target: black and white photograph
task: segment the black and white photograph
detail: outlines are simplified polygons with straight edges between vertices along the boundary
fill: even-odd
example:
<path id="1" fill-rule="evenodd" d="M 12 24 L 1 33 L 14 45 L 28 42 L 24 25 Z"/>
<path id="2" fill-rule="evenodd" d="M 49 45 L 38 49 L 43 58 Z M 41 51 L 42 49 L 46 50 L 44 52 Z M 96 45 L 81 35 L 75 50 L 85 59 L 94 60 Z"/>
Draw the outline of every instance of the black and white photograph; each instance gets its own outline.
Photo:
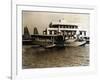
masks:
<path id="1" fill-rule="evenodd" d="M 47 68 L 53 68 L 60 67 L 58 68 L 65 67 L 74 67 L 89 66 L 90 64 L 90 55 L 89 57 L 90 51 L 90 15 L 87 13 L 81 13 L 67 12 L 63 12 L 45 11 L 32 11 L 22 10 L 22 68 L 24 69 L 28 69 Z"/>

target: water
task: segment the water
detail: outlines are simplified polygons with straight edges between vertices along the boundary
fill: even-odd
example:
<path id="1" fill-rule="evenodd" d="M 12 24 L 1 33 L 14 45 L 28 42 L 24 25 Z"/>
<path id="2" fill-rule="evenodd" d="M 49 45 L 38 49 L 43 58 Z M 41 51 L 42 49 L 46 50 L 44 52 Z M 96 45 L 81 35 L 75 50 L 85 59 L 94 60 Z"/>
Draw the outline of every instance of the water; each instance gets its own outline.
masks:
<path id="1" fill-rule="evenodd" d="M 23 46 L 22 53 L 22 65 L 24 69 L 29 68 L 41 68 L 56 67 L 66 67 L 81 66 L 88 66 L 89 64 L 89 46 L 74 47 L 58 48 L 49 49 L 39 48 L 34 48 L 31 46 Z"/>

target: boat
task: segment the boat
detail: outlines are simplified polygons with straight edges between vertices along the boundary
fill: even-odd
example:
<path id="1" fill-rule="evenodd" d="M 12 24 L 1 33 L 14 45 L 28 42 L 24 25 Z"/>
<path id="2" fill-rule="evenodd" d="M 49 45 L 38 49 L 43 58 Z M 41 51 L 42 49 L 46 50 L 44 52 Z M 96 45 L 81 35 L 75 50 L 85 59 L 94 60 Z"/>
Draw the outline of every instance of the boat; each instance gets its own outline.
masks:
<path id="1" fill-rule="evenodd" d="M 66 47 L 67 46 L 71 46 L 75 47 L 85 45 L 87 42 L 85 38 L 83 37 L 78 36 L 77 38 L 73 39 L 66 39 L 65 42 Z"/>
<path id="2" fill-rule="evenodd" d="M 43 48 L 47 49 L 50 49 L 55 47 L 56 45 L 57 44 L 50 44 L 52 45 L 47 45 Z"/>
<path id="3" fill-rule="evenodd" d="M 84 39 L 83 41 L 79 41 L 67 42 L 64 44 L 67 46 L 74 47 L 81 46 L 86 44 L 86 41 Z"/>
<path id="4" fill-rule="evenodd" d="M 69 43 L 74 42 L 77 40 L 75 39 L 65 39 L 65 42 Z"/>

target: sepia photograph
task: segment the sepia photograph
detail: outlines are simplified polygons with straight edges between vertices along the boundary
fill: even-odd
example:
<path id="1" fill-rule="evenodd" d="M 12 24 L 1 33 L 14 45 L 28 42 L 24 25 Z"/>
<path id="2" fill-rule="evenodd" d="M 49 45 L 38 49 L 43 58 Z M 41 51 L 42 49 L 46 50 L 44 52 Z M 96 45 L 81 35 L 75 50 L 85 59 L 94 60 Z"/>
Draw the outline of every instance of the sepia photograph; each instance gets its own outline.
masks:
<path id="1" fill-rule="evenodd" d="M 22 67 L 23 69 L 27 69 L 46 68 L 67 67 L 74 67 L 89 66 L 90 62 L 90 58 L 89 54 L 90 50 L 90 17 L 89 13 L 82 13 L 66 12 L 62 12 L 44 11 L 31 11 L 23 10 L 22 13 Z"/>

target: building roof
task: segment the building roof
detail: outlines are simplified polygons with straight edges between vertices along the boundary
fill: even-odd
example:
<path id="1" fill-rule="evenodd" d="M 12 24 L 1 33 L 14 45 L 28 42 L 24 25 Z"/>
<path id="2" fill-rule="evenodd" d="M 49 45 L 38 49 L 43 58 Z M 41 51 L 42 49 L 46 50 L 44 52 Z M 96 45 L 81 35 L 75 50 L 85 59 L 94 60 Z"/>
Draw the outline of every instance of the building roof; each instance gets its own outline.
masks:
<path id="1" fill-rule="evenodd" d="M 55 21 L 51 22 L 53 26 L 54 25 L 69 25 L 78 26 L 78 24 L 76 23 L 69 23 L 64 20 L 65 19 L 60 19 L 59 21 L 53 22 Z"/>

